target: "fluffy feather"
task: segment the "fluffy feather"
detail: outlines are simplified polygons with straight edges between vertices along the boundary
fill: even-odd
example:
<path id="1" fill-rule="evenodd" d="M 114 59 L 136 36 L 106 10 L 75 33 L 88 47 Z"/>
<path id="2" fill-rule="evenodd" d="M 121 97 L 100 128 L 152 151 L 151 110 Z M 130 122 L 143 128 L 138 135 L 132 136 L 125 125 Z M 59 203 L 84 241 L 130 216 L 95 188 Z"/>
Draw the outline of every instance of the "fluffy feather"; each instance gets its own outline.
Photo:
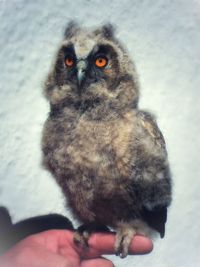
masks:
<path id="1" fill-rule="evenodd" d="M 117 231 L 116 244 L 116 252 L 123 257 L 127 255 L 131 238 L 137 233 L 147 234 L 146 228 L 155 228 L 163 238 L 167 214 L 167 208 L 171 201 L 171 181 L 164 139 L 153 116 L 149 113 L 138 109 L 139 88 L 136 70 L 126 51 L 115 37 L 112 28 L 105 26 L 93 31 L 84 28 L 80 28 L 76 26 L 76 30 L 72 29 L 73 34 L 66 34 L 59 50 L 52 70 L 49 75 L 45 88 L 45 93 L 50 103 L 50 114 L 44 126 L 42 145 L 44 166 L 49 169 L 61 187 L 75 216 L 83 223 L 95 222 L 113 227 Z M 77 62 L 83 59 L 88 68 L 84 71 L 85 78 L 81 88 L 77 83 Z M 105 68 L 100 69 L 95 66 L 95 58 L 100 55 L 105 57 L 109 61 Z M 73 68 L 69 69 L 64 64 L 65 57 L 69 54 L 75 61 Z M 71 32 L 68 26 L 67 33 Z"/>

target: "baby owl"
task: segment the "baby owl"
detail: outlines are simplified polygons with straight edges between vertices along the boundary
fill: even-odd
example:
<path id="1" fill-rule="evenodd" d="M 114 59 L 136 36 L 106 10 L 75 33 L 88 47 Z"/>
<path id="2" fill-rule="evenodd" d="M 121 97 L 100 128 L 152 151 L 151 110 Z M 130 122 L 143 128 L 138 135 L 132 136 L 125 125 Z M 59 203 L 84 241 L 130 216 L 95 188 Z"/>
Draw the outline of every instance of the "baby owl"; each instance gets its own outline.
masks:
<path id="1" fill-rule="evenodd" d="M 167 208 L 171 201 L 171 181 L 165 142 L 153 116 L 148 112 L 138 109 L 139 88 L 136 70 L 126 51 L 116 37 L 112 25 L 108 24 L 93 30 L 81 27 L 71 21 L 67 27 L 63 40 L 57 54 L 55 62 L 45 85 L 45 94 L 50 103 L 50 113 L 44 126 L 42 142 L 43 160 L 45 166 L 53 175 L 60 186 L 74 215 L 85 225 L 106 225 L 113 228 L 116 232 L 115 250 L 117 254 L 124 258 L 127 254 L 130 243 L 135 234 L 149 235 L 151 229 L 156 230 L 163 238 L 165 231 L 165 225 L 167 217 Z"/>

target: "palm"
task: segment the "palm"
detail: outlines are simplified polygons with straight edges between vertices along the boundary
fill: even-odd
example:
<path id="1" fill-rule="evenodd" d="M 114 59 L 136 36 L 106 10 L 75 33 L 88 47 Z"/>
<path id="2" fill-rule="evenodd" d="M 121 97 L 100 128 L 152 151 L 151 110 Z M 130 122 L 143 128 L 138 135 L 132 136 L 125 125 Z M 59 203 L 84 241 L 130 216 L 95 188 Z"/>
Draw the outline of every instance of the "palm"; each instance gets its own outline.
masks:
<path id="1" fill-rule="evenodd" d="M 63 230 L 51 230 L 30 236 L 20 242 L 4 255 L 0 260 L 0 266 L 11 267 L 41 267 L 39 266 L 46 267 L 95 267 L 110 267 L 114 265 L 109 261 L 101 257 L 102 254 L 113 254 L 114 250 L 114 246 L 115 234 L 93 234 L 89 241 L 89 247 L 87 251 L 77 247 L 74 243 L 73 238 L 74 234 L 73 231 Z M 152 242 L 147 238 L 140 236 L 136 236 L 133 241 L 130 248 L 130 254 L 144 254 L 150 252 L 152 249 Z"/>

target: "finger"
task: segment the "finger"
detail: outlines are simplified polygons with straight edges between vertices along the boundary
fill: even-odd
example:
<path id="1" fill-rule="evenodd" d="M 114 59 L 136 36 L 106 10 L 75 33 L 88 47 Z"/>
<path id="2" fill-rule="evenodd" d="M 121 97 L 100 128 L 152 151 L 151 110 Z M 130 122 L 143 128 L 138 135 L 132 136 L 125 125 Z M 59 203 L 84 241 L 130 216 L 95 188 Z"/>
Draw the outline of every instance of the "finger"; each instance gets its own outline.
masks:
<path id="1" fill-rule="evenodd" d="M 97 234 L 93 234 L 89 240 L 89 247 L 90 249 L 83 255 L 88 258 L 97 257 L 103 254 L 106 255 L 115 253 L 114 248 L 115 238 L 115 234 L 111 234 L 105 233 L 107 234 L 101 233 L 95 233 Z M 131 242 L 129 254 L 145 254 L 151 252 L 153 248 L 153 244 L 151 240 L 150 239 L 143 236 L 136 235 Z"/>
<path id="2" fill-rule="evenodd" d="M 115 237 L 115 233 L 96 233 L 91 236 L 89 240 L 89 246 L 88 250 L 83 250 L 75 245 L 73 239 L 74 234 L 72 231 L 60 230 L 52 230 L 43 233 L 43 237 L 45 234 L 49 238 L 44 238 L 45 242 L 48 246 L 52 243 L 60 248 L 63 248 L 62 255 L 67 255 L 69 252 L 69 249 L 72 250 L 70 253 L 76 257 L 80 254 L 82 258 L 92 258 L 99 257 L 104 254 L 104 255 L 113 254 L 115 253 L 114 249 Z M 136 235 L 133 239 L 130 248 L 129 254 L 144 254 L 148 253 L 152 251 L 153 247 L 152 241 L 148 238 L 143 236 Z M 52 238 L 54 242 L 49 242 Z M 50 250 L 53 252 L 53 249 Z M 55 242 L 56 238 L 57 242 Z"/>
<path id="3" fill-rule="evenodd" d="M 81 267 L 95 267 L 93 266 L 98 267 L 114 267 L 113 263 L 109 260 L 102 258 L 97 258 L 99 259 L 95 259 L 83 260 L 81 263 Z"/>
<path id="4" fill-rule="evenodd" d="M 153 245 L 152 241 L 148 238 L 143 236 L 135 235 L 133 239 L 130 246 L 130 253 L 128 254 L 145 254 L 150 253 L 153 249 Z"/>

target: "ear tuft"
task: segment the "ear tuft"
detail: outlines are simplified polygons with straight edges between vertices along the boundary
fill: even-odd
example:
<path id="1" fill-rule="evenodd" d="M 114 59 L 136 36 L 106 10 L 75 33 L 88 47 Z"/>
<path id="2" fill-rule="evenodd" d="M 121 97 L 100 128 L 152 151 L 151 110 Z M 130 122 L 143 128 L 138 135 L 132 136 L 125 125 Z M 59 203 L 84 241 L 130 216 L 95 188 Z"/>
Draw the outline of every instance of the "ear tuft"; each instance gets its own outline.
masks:
<path id="1" fill-rule="evenodd" d="M 101 35 L 105 38 L 108 39 L 112 39 L 114 38 L 115 28 L 111 23 L 108 23 L 102 26 L 102 27 L 97 29 L 94 33 L 97 35 Z"/>
<path id="2" fill-rule="evenodd" d="M 74 21 L 70 21 L 67 26 L 64 33 L 64 38 L 68 39 L 72 37 L 77 31 L 79 28 L 78 24 L 76 24 L 78 23 Z"/>
<path id="3" fill-rule="evenodd" d="M 102 26 L 102 33 L 104 37 L 108 39 L 112 39 L 114 36 L 115 29 L 113 25 L 109 23 L 108 23 Z"/>

